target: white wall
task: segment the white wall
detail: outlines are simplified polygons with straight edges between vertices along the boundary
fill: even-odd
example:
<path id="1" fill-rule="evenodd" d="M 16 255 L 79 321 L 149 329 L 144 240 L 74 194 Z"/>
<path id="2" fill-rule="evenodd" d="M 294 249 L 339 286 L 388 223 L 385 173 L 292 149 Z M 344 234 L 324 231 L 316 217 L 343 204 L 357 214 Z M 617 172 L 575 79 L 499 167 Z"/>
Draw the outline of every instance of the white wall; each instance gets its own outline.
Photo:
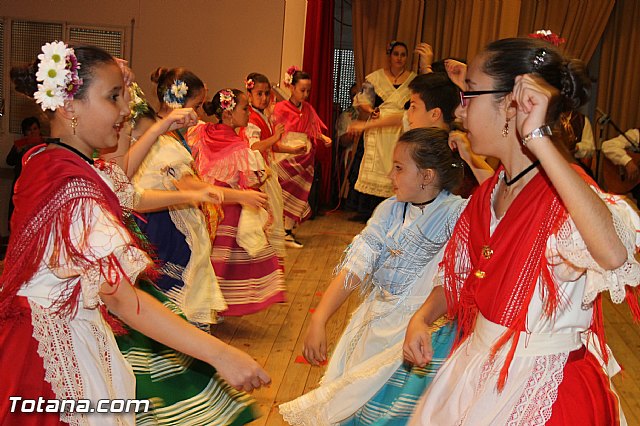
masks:
<path id="1" fill-rule="evenodd" d="M 0 0 L 0 16 L 7 18 L 103 26 L 118 26 L 130 31 L 132 18 L 135 22 L 132 39 L 133 49 L 127 46 L 132 58 L 132 67 L 142 88 L 155 103 L 155 91 L 148 77 L 158 66 L 169 67 L 184 66 L 192 70 L 207 83 L 211 95 L 222 87 L 235 87 L 243 90 L 243 80 L 250 71 L 262 72 L 275 82 L 282 80 L 282 70 L 293 64 L 301 65 L 302 61 L 306 0 L 201 0 L 179 1 L 157 0 L 19 0 Z M 7 181 L 3 178 L 0 184 L 0 235 L 6 235 Z M 0 167 L 6 167 L 4 159 L 17 135 L 9 135 L 3 132 L 0 142 Z M 8 120 L 3 118 L 2 129 L 8 129 Z M 8 77 L 4 76 L 5 84 L 9 84 Z"/>

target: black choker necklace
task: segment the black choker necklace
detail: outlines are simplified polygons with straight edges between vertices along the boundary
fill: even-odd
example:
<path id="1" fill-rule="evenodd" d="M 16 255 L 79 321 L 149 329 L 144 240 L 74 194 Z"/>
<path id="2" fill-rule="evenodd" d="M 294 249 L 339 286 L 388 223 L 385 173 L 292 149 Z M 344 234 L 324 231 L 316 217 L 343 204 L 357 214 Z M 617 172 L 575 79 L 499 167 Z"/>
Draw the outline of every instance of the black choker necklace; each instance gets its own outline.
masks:
<path id="1" fill-rule="evenodd" d="M 51 143 L 63 147 L 76 154 L 91 165 L 95 164 L 94 163 L 94 160 L 88 157 L 77 149 L 69 145 L 64 143 L 58 138 L 51 138 L 46 142 Z"/>
<path id="2" fill-rule="evenodd" d="M 437 197 L 432 198 L 432 199 L 425 202 L 419 203 L 415 203 L 411 202 L 411 205 L 414 206 L 418 207 L 423 208 L 427 205 L 433 202 Z"/>
<path id="3" fill-rule="evenodd" d="M 536 160 L 529 166 L 512 179 L 511 180 L 507 180 L 506 171 L 503 177 L 504 182 L 507 186 L 511 186 L 526 175 L 528 173 L 538 166 L 541 162 L 538 160 Z"/>
<path id="4" fill-rule="evenodd" d="M 411 202 L 410 204 L 413 206 L 420 208 L 420 209 L 423 215 L 424 214 L 424 210 L 426 206 L 433 202 L 437 197 L 437 196 L 432 199 L 425 202 L 419 203 L 415 203 Z M 403 221 L 406 216 L 407 206 L 410 203 L 405 203 L 403 213 Z"/>

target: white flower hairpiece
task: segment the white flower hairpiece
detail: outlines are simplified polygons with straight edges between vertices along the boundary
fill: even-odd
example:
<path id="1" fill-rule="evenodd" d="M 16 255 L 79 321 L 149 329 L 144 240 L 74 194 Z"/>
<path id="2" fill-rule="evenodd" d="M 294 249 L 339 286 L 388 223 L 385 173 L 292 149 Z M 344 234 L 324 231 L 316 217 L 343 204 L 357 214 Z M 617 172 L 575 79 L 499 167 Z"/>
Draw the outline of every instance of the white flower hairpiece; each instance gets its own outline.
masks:
<path id="1" fill-rule="evenodd" d="M 174 80 L 174 83 L 170 87 L 166 89 L 163 97 L 163 101 L 170 107 L 174 109 L 183 107 L 185 103 L 186 99 L 185 98 L 188 92 L 188 86 L 184 81 L 180 80 Z"/>
<path id="2" fill-rule="evenodd" d="M 251 90 L 255 87 L 255 83 L 253 79 L 249 78 L 250 79 L 245 80 L 245 87 L 247 90 Z"/>
<path id="3" fill-rule="evenodd" d="M 223 111 L 232 111 L 236 108 L 235 95 L 231 89 L 224 89 L 219 92 L 220 101 L 220 105 Z"/>
<path id="4" fill-rule="evenodd" d="M 132 82 L 128 89 L 130 94 L 129 110 L 130 109 L 130 120 L 132 127 L 135 127 L 136 120 L 143 114 L 149 112 L 149 105 L 146 100 L 144 94 L 142 90 L 136 82 Z"/>
<path id="5" fill-rule="evenodd" d="M 297 66 L 293 65 L 294 66 L 289 67 L 285 73 L 284 80 L 284 81 L 287 85 L 291 85 L 292 84 L 293 76 L 295 72 L 300 70 Z"/>
<path id="6" fill-rule="evenodd" d="M 38 81 L 37 90 L 34 94 L 34 98 L 44 111 L 49 110 L 54 111 L 59 107 L 63 106 L 65 100 L 72 100 L 82 84 L 82 80 L 78 75 L 79 64 L 72 48 L 68 48 L 64 42 L 58 41 L 45 44 L 42 48 L 42 53 L 38 55 L 38 70 L 36 73 L 36 80 Z"/>

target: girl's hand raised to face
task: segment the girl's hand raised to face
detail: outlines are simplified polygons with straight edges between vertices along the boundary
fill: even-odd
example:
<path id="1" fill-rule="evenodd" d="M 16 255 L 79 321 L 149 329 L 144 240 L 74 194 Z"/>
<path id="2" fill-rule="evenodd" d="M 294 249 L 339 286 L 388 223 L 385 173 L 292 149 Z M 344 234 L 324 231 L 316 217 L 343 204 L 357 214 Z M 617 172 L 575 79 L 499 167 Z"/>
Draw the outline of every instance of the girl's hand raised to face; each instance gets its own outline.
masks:
<path id="1" fill-rule="evenodd" d="M 470 164 L 472 160 L 472 152 L 469 139 L 468 140 L 467 134 L 461 131 L 451 131 L 449 134 L 449 146 L 453 151 L 457 151 L 462 159 L 464 161 L 468 164 Z"/>
<path id="2" fill-rule="evenodd" d="M 516 104 L 517 111 L 516 116 L 516 127 L 521 139 L 534 130 L 546 124 L 548 108 L 554 97 L 559 94 L 558 90 L 547 83 L 543 78 L 530 74 L 527 74 L 516 77 L 512 97 Z"/>
<path id="3" fill-rule="evenodd" d="M 169 115 L 162 119 L 161 122 L 164 128 L 164 132 L 182 128 L 194 126 L 198 122 L 198 117 L 196 113 L 193 108 L 179 108 L 171 111 Z"/>
<path id="4" fill-rule="evenodd" d="M 467 69 L 467 65 L 459 61 L 451 59 L 447 59 L 445 62 L 445 67 L 447 74 L 453 83 L 457 85 L 461 90 L 465 90 L 465 82 Z"/>

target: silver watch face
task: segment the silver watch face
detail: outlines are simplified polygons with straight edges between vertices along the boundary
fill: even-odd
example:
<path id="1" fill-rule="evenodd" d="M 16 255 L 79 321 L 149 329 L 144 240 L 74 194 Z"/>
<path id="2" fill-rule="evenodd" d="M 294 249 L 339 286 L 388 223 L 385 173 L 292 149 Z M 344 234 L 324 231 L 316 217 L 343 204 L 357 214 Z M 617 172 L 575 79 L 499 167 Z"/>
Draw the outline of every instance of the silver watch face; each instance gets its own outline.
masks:
<path id="1" fill-rule="evenodd" d="M 547 125 L 537 128 L 532 131 L 531 135 L 532 137 L 536 137 L 551 136 L 552 134 L 550 127 Z"/>

